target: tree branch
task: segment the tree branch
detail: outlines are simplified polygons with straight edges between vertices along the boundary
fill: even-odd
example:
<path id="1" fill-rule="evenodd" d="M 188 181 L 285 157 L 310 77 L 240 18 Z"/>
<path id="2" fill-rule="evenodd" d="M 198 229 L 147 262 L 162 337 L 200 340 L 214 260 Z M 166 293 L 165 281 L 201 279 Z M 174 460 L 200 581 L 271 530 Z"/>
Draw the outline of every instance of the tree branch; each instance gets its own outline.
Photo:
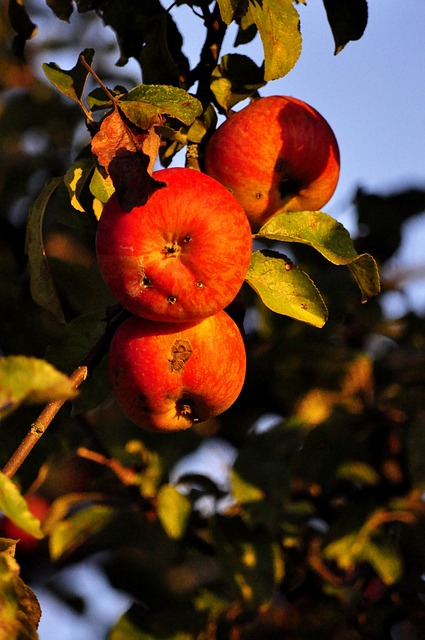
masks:
<path id="1" fill-rule="evenodd" d="M 3 468 L 2 471 L 7 477 L 12 478 L 26 459 L 43 434 L 44 434 L 52 421 L 60 409 L 65 404 L 66 400 L 58 400 L 47 404 L 39 415 L 22 441 Z M 120 308 L 111 319 L 107 325 L 103 334 L 86 357 L 81 365 L 77 367 L 69 377 L 76 389 L 92 374 L 94 369 L 107 352 L 113 336 L 118 326 L 128 314 Z"/>

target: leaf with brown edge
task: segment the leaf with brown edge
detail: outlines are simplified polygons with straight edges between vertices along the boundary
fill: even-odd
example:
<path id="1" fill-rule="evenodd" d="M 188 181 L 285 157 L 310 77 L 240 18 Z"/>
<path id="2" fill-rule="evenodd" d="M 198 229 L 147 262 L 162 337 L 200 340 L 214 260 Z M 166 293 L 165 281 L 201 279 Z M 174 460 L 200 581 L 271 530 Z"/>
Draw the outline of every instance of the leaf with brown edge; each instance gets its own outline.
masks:
<path id="1" fill-rule="evenodd" d="M 119 110 L 116 109 L 102 120 L 99 131 L 92 139 L 92 151 L 97 157 L 99 162 L 109 173 L 121 206 L 126 212 L 137 206 L 145 204 L 152 193 L 164 185 L 154 179 L 151 175 L 159 150 L 160 138 L 153 126 L 146 131 L 133 126 L 124 119 Z"/>
<path id="2" fill-rule="evenodd" d="M 122 150 L 113 158 L 109 165 L 109 171 L 121 208 L 125 211 L 130 212 L 134 207 L 144 205 L 152 194 L 158 189 L 164 187 L 165 183 L 155 180 L 148 171 L 149 157 L 142 152 L 134 152 L 126 150 Z"/>
<path id="3" fill-rule="evenodd" d="M 92 140 L 92 151 L 97 157 L 100 164 L 109 172 L 109 167 L 110 163 L 119 152 L 127 151 L 132 152 L 142 152 L 149 157 L 148 166 L 151 173 L 157 157 L 160 143 L 160 138 L 153 127 L 146 130 L 138 128 L 132 125 L 124 119 L 119 110 L 115 109 L 102 120 L 99 131 L 95 135 Z"/>

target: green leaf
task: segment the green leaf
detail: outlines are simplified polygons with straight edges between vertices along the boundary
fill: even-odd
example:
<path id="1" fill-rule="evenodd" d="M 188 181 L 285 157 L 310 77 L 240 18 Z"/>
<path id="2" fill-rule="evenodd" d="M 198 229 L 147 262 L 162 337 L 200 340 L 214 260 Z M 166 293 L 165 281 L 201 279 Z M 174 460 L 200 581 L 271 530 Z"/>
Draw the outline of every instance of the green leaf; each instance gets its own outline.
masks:
<path id="1" fill-rule="evenodd" d="M 102 204 L 106 203 L 115 191 L 112 181 L 109 175 L 105 176 L 102 174 L 100 170 L 96 167 L 90 182 L 90 191 L 95 198 L 99 200 Z"/>
<path id="2" fill-rule="evenodd" d="M 254 39 L 258 32 L 257 28 L 253 20 L 252 14 L 248 8 L 247 13 L 241 17 L 238 23 L 239 27 L 237 35 L 235 39 L 234 46 L 237 47 L 241 45 L 247 44 Z"/>
<path id="3" fill-rule="evenodd" d="M 44 538 L 44 534 L 41 529 L 39 519 L 32 514 L 25 499 L 20 493 L 14 482 L 2 473 L 0 471 L 0 510 L 21 529 L 38 539 Z"/>
<path id="4" fill-rule="evenodd" d="M 213 533 L 216 551 L 224 577 L 229 587 L 235 596 L 252 606 L 258 606 L 269 601 L 275 591 L 276 585 L 282 580 L 284 573 L 283 557 L 279 548 L 274 539 L 261 527 L 251 530 L 247 528 L 240 518 L 217 517 L 213 526 Z"/>
<path id="5" fill-rule="evenodd" d="M 72 207 L 78 211 L 85 212 L 84 208 L 80 201 L 81 193 L 88 179 L 92 174 L 95 166 L 95 162 L 93 156 L 89 157 L 84 157 L 75 161 L 65 174 L 64 178 L 64 182 L 69 194 Z"/>
<path id="6" fill-rule="evenodd" d="M 230 54 L 222 57 L 220 62 L 214 70 L 212 76 L 211 89 L 215 96 L 218 103 L 228 111 L 239 102 L 251 96 L 260 88 L 266 84 L 264 80 L 264 67 L 258 67 L 248 56 L 237 54 Z"/>
<path id="7" fill-rule="evenodd" d="M 107 526 L 117 512 L 114 508 L 106 505 L 94 504 L 77 510 L 69 517 L 57 523 L 51 530 L 49 541 L 50 554 L 53 561 L 56 561 L 64 556 L 69 554 Z"/>
<path id="8" fill-rule="evenodd" d="M 247 283 L 254 289 L 266 306 L 275 312 L 307 323 L 320 328 L 324 325 L 327 319 L 327 308 L 320 293 L 308 275 L 283 255 L 275 251 L 267 250 L 261 250 L 253 253 L 246 278 Z"/>
<path id="9" fill-rule="evenodd" d="M 106 323 L 101 316 L 93 313 L 79 316 L 67 324 L 63 333 L 50 344 L 45 354 L 46 359 L 57 368 L 70 374 L 83 362 L 91 350 L 105 332 Z M 80 390 L 79 394 L 73 399 L 71 415 L 75 416 L 99 405 L 110 392 L 110 387 L 107 374 L 107 357 L 104 357 L 95 368 Z"/>
<path id="10" fill-rule="evenodd" d="M 73 10 L 73 4 L 72 0 L 47 0 L 47 4 L 57 17 L 62 20 L 68 22 L 72 14 Z"/>
<path id="11" fill-rule="evenodd" d="M 32 297 L 37 304 L 45 310 L 51 313 L 60 323 L 65 324 L 65 320 L 62 308 L 47 260 L 44 249 L 43 236 L 43 220 L 47 206 L 52 196 L 62 181 L 62 178 L 54 178 L 48 182 L 41 193 L 32 205 L 27 222 L 25 248 L 26 253 L 28 257 L 28 263 L 30 282 L 30 289 Z"/>
<path id="12" fill-rule="evenodd" d="M 230 473 L 231 489 L 232 496 L 239 504 L 243 504 L 253 502 L 264 499 L 264 492 L 258 487 L 250 483 L 242 478 L 235 469 L 231 469 Z"/>
<path id="13" fill-rule="evenodd" d="M 157 498 L 157 512 L 159 520 L 167 533 L 171 538 L 178 539 L 182 537 L 185 531 L 187 523 L 192 511 L 192 506 L 190 500 L 180 492 L 177 488 L 172 485 L 164 485 L 159 488 Z"/>
<path id="14" fill-rule="evenodd" d="M 31 357 L 21 356 L 7 356 L 0 359 L 0 417 L 4 417 L 14 410 L 22 403 L 42 403 L 73 398 L 77 393 L 68 377 L 43 360 Z"/>
<path id="15" fill-rule="evenodd" d="M 246 0 L 218 0 L 218 3 L 222 20 L 228 25 L 232 22 L 236 15 L 245 15 L 247 8 L 247 4 Z"/>
<path id="16" fill-rule="evenodd" d="M 373 486 L 378 484 L 380 480 L 380 477 L 377 471 L 369 464 L 356 460 L 350 460 L 341 464 L 336 471 L 336 477 L 339 479 L 343 479 L 357 484 Z"/>
<path id="17" fill-rule="evenodd" d="M 284 242 L 297 242 L 311 246 L 322 254 L 327 260 L 336 265 L 347 265 L 361 290 L 363 301 L 378 294 L 380 290 L 380 279 L 377 264 L 373 257 L 368 254 L 357 254 L 352 240 L 348 232 L 343 225 L 327 214 L 320 211 L 305 211 L 301 212 L 284 212 L 278 213 L 268 220 L 259 231 L 257 236 Z"/>
<path id="18" fill-rule="evenodd" d="M 346 571 L 353 569 L 356 564 L 366 562 L 370 564 L 385 584 L 390 585 L 397 581 L 401 575 L 402 571 L 402 562 L 398 551 L 389 538 L 383 534 L 377 534 L 369 535 L 365 534 L 363 528 L 358 531 L 352 532 L 336 540 L 325 547 L 324 552 L 325 559 L 336 561 L 339 567 Z"/>
<path id="19" fill-rule="evenodd" d="M 16 33 L 13 42 L 13 52 L 20 57 L 23 57 L 25 45 L 27 40 L 32 38 L 37 32 L 37 26 L 31 21 L 24 5 L 23 0 L 9 0 L 8 5 L 8 19 L 11 27 Z"/>
<path id="20" fill-rule="evenodd" d="M 264 50 L 265 66 L 264 78 L 267 82 L 278 79 L 286 75 L 295 65 L 301 53 L 302 40 L 300 30 L 300 22 L 299 15 L 293 4 L 293 0 L 263 0 L 259 2 L 251 1 L 250 6 L 250 11 L 260 34 Z"/>
<path id="21" fill-rule="evenodd" d="M 141 128 L 147 130 L 153 124 L 159 124 L 159 117 L 165 114 L 181 121 L 186 125 L 190 125 L 202 112 L 202 104 L 195 98 L 182 89 L 166 85 L 139 85 L 120 98 L 119 103 L 120 108 L 132 123 Z"/>
<path id="22" fill-rule="evenodd" d="M 365 30 L 368 19 L 368 6 L 366 0 L 322 0 L 326 11 L 328 21 L 331 28 L 335 44 L 335 56 L 346 46 L 349 41 L 354 41 L 361 38 Z"/>
<path id="23" fill-rule="evenodd" d="M 2 640 L 38 640 L 37 628 L 41 617 L 41 610 L 37 599 L 34 593 L 22 580 L 19 575 L 19 567 L 13 556 L 13 547 L 6 548 L 4 544 L 0 553 L 0 616 L 1 626 L 0 633 Z"/>
<path id="24" fill-rule="evenodd" d="M 81 63 L 81 55 L 90 66 L 94 56 L 94 49 L 85 49 L 80 55 L 76 64 L 71 70 L 63 70 L 55 63 L 46 63 L 42 65 L 43 71 L 51 83 L 61 92 L 69 98 L 81 104 L 81 101 L 89 73 L 85 66 Z"/>
<path id="25" fill-rule="evenodd" d="M 364 553 L 364 559 L 369 562 L 383 582 L 387 585 L 392 585 L 401 577 L 403 569 L 403 563 L 399 551 L 389 538 L 382 535 L 374 536 L 365 548 Z"/>
<path id="26" fill-rule="evenodd" d="M 347 265 L 358 285 L 362 295 L 362 301 L 365 302 L 371 297 L 378 295 L 381 289 L 379 268 L 374 258 L 368 254 L 360 254 L 357 258 Z"/>
<path id="27" fill-rule="evenodd" d="M 152 609 L 143 604 L 134 604 L 118 621 L 111 631 L 108 638 L 110 640 L 196 640 L 204 636 L 204 631 L 208 623 L 206 613 L 197 611 L 184 605 L 180 602 L 173 607 L 156 609 Z"/>

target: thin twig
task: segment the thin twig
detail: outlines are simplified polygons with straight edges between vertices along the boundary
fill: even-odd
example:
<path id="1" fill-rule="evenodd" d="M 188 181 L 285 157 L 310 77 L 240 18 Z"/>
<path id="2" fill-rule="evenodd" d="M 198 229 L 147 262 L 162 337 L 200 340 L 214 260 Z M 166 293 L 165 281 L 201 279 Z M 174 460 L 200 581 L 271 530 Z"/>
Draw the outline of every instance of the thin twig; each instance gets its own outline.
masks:
<path id="1" fill-rule="evenodd" d="M 3 468 L 2 471 L 7 477 L 12 478 L 18 470 L 46 430 L 58 412 L 67 400 L 58 400 L 47 404 L 39 415 L 22 441 Z M 76 390 L 92 373 L 94 369 L 107 352 L 114 333 L 116 329 L 125 317 L 129 314 L 121 308 L 111 319 L 105 329 L 104 333 L 97 342 L 84 360 L 69 377 Z"/>
<path id="2" fill-rule="evenodd" d="M 1 472 L 8 477 L 12 478 L 20 467 L 38 441 L 45 432 L 52 421 L 65 402 L 67 400 L 58 400 L 47 404 L 36 420 L 31 426 L 29 431 L 16 450 L 6 464 Z M 87 378 L 88 370 L 86 366 L 80 366 L 73 372 L 69 378 L 73 384 L 73 388 L 77 389 L 84 381 Z"/>

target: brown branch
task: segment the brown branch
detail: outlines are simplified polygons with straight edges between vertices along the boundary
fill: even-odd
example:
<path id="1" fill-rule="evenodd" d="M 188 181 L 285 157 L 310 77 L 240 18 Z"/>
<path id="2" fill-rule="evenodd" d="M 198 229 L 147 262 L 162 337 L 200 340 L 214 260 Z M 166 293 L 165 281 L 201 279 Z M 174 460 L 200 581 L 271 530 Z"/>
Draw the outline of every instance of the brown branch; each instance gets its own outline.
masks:
<path id="1" fill-rule="evenodd" d="M 64 404 L 67 400 L 58 400 L 47 404 L 39 415 L 22 441 L 3 468 L 2 471 L 7 477 L 12 478 L 21 466 Z M 69 377 L 76 390 L 92 373 L 94 369 L 107 352 L 114 333 L 119 325 L 128 314 L 119 307 L 111 318 L 105 329 L 104 333 L 97 342 L 84 360 Z"/>
<path id="2" fill-rule="evenodd" d="M 204 109 L 212 99 L 213 95 L 210 88 L 211 76 L 217 64 L 219 57 L 224 37 L 228 26 L 222 20 L 218 3 L 216 2 L 211 13 L 207 5 L 204 9 L 204 21 L 207 31 L 205 42 L 201 51 L 199 64 L 193 71 L 193 75 L 194 81 L 198 80 L 198 86 L 196 96 L 203 105 Z"/>
<path id="3" fill-rule="evenodd" d="M 29 454 L 38 441 L 45 432 L 52 421 L 65 402 L 67 400 L 58 400 L 47 404 L 36 420 L 31 426 L 29 431 L 16 450 L 4 467 L 2 471 L 7 477 L 12 478 Z M 87 377 L 88 370 L 86 366 L 80 366 L 73 372 L 69 378 L 73 384 L 73 388 L 77 389 Z"/>

